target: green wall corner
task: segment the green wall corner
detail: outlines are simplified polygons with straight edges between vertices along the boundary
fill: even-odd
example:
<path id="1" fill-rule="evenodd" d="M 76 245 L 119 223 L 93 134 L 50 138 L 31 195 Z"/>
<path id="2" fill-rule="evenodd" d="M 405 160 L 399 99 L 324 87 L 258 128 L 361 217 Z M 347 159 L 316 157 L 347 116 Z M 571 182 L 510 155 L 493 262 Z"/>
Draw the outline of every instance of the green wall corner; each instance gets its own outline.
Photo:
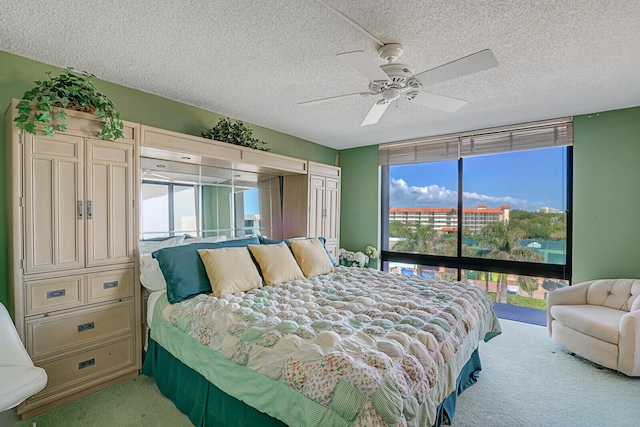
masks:
<path id="1" fill-rule="evenodd" d="M 640 246 L 638 242 L 640 229 L 640 107 L 574 116 L 574 188 L 573 229 L 573 283 L 600 278 L 640 278 Z"/>
<path id="2" fill-rule="evenodd" d="M 367 245 L 379 246 L 380 215 L 379 206 L 380 191 L 378 157 L 378 145 L 341 150 L 339 164 L 342 168 L 341 191 L 340 246 L 348 250 L 355 251 L 363 251 Z"/>

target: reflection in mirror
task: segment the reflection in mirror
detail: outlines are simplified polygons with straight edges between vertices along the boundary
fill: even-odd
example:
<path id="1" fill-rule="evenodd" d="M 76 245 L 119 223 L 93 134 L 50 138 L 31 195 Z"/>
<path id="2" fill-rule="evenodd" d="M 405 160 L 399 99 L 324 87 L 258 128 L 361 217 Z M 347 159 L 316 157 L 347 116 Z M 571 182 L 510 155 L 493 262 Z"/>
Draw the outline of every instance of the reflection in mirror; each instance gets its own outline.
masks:
<path id="1" fill-rule="evenodd" d="M 276 239 L 282 237 L 281 190 L 281 178 L 277 176 L 185 163 L 147 158 L 141 158 L 141 240 L 186 235 L 193 237 L 208 237 L 223 236 L 230 238 L 252 235 L 261 235 Z"/>

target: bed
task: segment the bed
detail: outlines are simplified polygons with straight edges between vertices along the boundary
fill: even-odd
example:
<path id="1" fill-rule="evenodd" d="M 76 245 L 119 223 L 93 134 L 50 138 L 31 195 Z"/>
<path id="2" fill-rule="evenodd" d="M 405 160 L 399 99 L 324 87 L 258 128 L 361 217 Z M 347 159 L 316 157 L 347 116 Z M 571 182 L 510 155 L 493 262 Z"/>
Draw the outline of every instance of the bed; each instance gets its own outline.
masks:
<path id="1" fill-rule="evenodd" d="M 154 377 L 160 390 L 197 425 L 373 426 L 378 425 L 437 426 L 451 421 L 455 408 L 455 397 L 476 380 L 481 367 L 477 346 L 501 332 L 488 295 L 484 291 L 465 282 L 450 282 L 382 272 L 373 269 L 327 265 L 316 246 L 314 256 L 306 256 L 289 245 L 279 244 L 269 249 L 254 240 L 199 244 L 192 248 L 156 251 L 167 289 L 159 285 L 149 298 L 148 322 L 151 326 L 143 373 Z M 233 269 L 233 278 L 251 269 L 248 264 L 232 266 L 244 249 L 259 275 L 260 285 L 233 292 L 219 293 L 214 276 Z M 201 264 L 211 288 L 198 290 L 193 285 L 193 274 L 179 285 L 188 287 L 186 294 L 176 296 L 175 279 L 166 263 L 183 272 L 185 252 L 191 253 L 192 270 Z M 206 258 L 193 258 L 193 253 L 203 254 L 205 250 L 217 256 L 224 251 L 230 251 L 212 271 Z M 292 260 L 301 267 L 294 279 L 280 274 Z M 280 247 L 269 265 L 258 251 L 273 252 Z"/>

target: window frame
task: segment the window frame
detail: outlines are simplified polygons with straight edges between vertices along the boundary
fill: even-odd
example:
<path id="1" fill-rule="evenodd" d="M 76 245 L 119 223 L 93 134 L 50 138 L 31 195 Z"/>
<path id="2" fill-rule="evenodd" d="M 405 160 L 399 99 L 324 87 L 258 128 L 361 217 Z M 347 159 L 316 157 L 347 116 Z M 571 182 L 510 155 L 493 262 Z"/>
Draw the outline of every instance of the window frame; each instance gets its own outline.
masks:
<path id="1" fill-rule="evenodd" d="M 572 223 L 573 201 L 573 146 L 569 145 L 566 149 L 566 213 L 566 251 L 565 264 L 550 264 L 530 262 L 467 257 L 461 255 L 462 243 L 462 232 L 457 232 L 457 256 L 448 256 L 389 251 L 389 194 L 390 172 L 390 165 L 381 165 L 381 234 L 382 238 L 380 256 L 382 270 L 388 271 L 389 262 L 395 262 L 437 267 L 456 268 L 458 281 L 462 279 L 462 270 L 477 270 L 566 280 L 571 284 L 572 270 Z M 463 176 L 464 158 L 458 158 L 458 199 L 457 204 L 458 212 L 463 212 Z M 458 215 L 457 222 L 458 230 L 463 230 L 464 215 Z"/>

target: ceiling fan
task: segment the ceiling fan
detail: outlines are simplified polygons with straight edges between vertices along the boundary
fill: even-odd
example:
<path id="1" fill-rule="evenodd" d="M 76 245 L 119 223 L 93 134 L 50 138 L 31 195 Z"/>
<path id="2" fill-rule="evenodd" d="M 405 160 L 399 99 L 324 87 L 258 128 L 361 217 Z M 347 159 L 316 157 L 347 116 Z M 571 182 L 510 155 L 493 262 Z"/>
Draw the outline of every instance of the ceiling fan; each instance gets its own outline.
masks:
<path id="1" fill-rule="evenodd" d="M 375 102 L 362 122 L 360 126 L 372 125 L 378 122 L 392 101 L 403 98 L 410 102 L 449 112 L 454 112 L 466 105 L 467 101 L 426 92 L 424 88 L 431 85 L 489 69 L 499 66 L 498 62 L 491 50 L 486 49 L 429 70 L 414 75 L 411 66 L 396 62 L 403 52 L 403 45 L 396 43 L 388 43 L 382 45 L 378 50 L 379 57 L 387 62 L 379 67 L 364 51 L 355 51 L 338 54 L 337 57 L 367 78 L 370 82 L 368 91 L 336 96 L 298 103 L 302 107 L 331 101 L 341 98 L 357 96 L 365 97 L 381 95 L 379 99 Z"/>

